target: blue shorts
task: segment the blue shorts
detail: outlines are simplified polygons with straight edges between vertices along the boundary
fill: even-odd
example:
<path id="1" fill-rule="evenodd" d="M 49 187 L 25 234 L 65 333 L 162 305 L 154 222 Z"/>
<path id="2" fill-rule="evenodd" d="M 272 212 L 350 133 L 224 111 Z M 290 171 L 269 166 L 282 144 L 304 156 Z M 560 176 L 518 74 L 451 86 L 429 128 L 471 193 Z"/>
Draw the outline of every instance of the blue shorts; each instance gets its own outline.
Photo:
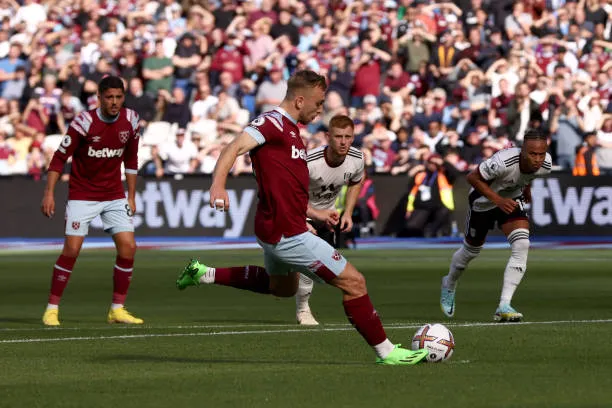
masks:
<path id="1" fill-rule="evenodd" d="M 126 199 L 119 199 L 110 201 L 100 201 L 68 200 L 66 207 L 66 216 L 65 235 L 86 236 L 88 233 L 90 223 L 95 217 L 100 216 L 104 226 L 104 231 L 112 235 L 121 232 L 134 232 L 133 215 Z"/>
<path id="2" fill-rule="evenodd" d="M 330 245 L 322 239 L 308 231 L 301 234 L 287 238 L 283 237 L 277 244 L 270 244 L 257 240 L 264 250 L 264 260 L 266 271 L 271 275 L 287 275 L 291 272 L 298 272 L 303 273 L 318 281 L 329 282 L 342 273 L 348 261 Z"/>

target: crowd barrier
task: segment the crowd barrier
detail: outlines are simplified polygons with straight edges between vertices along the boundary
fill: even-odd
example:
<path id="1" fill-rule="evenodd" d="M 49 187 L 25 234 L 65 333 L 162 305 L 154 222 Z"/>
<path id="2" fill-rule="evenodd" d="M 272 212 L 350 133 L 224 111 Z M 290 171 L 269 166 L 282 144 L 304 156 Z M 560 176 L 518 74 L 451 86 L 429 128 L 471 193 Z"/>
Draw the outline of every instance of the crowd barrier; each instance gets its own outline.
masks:
<path id="1" fill-rule="evenodd" d="M 256 183 L 252 176 L 242 176 L 228 179 L 227 188 L 231 203 L 228 213 L 216 212 L 208 206 L 211 177 L 199 176 L 180 179 L 139 179 L 137 193 L 137 209 L 134 220 L 138 236 L 175 236 L 179 237 L 200 236 L 235 238 L 254 235 L 253 222 L 256 204 Z M 612 236 L 612 177 L 575 177 L 565 174 L 556 174 L 544 179 L 535 180 L 532 187 L 533 202 L 529 208 L 535 234 L 551 236 Z M 45 183 L 19 177 L 0 178 L 0 237 L 45 238 L 59 237 L 63 236 L 65 202 L 67 195 L 67 183 L 59 183 L 56 192 L 56 213 L 52 219 L 46 219 L 40 212 L 40 204 Z M 373 178 L 380 215 L 377 224 L 378 233 L 385 235 L 395 230 L 404 220 L 405 205 L 410 181 L 406 176 L 390 176 L 380 175 Z M 462 232 L 467 209 L 468 185 L 463 178 L 455 184 L 454 191 L 456 207 L 454 218 Z M 104 235 L 101 223 L 98 218 L 91 224 L 90 235 L 97 236 Z"/>

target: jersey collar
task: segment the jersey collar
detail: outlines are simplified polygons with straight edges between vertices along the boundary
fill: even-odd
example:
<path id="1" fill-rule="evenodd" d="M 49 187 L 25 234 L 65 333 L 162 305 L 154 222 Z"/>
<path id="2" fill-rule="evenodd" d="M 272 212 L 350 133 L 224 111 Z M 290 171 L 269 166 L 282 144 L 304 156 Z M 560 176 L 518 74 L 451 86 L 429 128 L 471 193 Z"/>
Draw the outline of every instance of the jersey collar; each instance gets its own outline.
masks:
<path id="1" fill-rule="evenodd" d="M 293 123 L 296 125 L 297 125 L 297 120 L 294 119 L 287 111 L 280 107 L 277 107 L 273 109 L 280 113 L 287 118 Z"/>
<path id="2" fill-rule="evenodd" d="M 108 119 L 104 117 L 102 113 L 101 108 L 97 107 L 99 108 L 96 108 L 96 114 L 101 121 L 107 123 L 113 123 L 117 121 L 118 120 L 121 113 L 121 112 L 114 118 L 113 119 L 109 121 Z"/>

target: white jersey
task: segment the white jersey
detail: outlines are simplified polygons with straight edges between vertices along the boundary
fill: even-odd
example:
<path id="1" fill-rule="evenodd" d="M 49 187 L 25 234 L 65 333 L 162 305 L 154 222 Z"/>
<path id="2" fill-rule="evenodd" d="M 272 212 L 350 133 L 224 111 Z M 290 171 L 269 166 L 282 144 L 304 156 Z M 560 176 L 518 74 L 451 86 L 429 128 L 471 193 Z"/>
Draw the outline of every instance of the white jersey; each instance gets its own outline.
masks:
<path id="1" fill-rule="evenodd" d="M 353 185 L 359 183 L 363 177 L 364 167 L 364 161 L 362 152 L 354 147 L 350 147 L 347 155 L 342 163 L 335 167 L 330 166 L 327 161 L 325 153 L 327 146 L 322 146 L 309 151 L 307 155 L 307 161 L 309 172 L 309 203 L 313 208 L 320 209 L 331 209 L 335 208 L 335 202 L 340 192 L 343 185 Z"/>
<path id="2" fill-rule="evenodd" d="M 516 199 L 522 196 L 524 187 L 528 185 L 536 178 L 544 176 L 551 172 L 552 162 L 551 156 L 547 153 L 542 167 L 533 173 L 521 173 L 519 166 L 521 148 L 509 148 L 500 151 L 479 165 L 478 169 L 483 179 L 490 183 L 490 188 L 502 197 Z M 497 206 L 473 188 L 472 188 L 469 195 L 470 207 L 472 211 L 481 212 L 491 210 Z"/>

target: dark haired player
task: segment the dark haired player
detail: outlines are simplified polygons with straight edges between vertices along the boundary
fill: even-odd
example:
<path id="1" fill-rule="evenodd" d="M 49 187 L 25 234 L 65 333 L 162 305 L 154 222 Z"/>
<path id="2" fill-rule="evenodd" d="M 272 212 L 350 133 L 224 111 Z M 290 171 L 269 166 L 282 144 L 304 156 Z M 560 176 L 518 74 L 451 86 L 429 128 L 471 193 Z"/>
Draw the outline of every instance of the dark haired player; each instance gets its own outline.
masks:
<path id="1" fill-rule="evenodd" d="M 472 187 L 469 194 L 469 209 L 463 246 L 453 254 L 449 272 L 442 280 L 440 304 L 445 316 L 452 317 L 455 312 L 455 293 L 458 280 L 470 261 L 479 255 L 489 230 L 493 229 L 496 224 L 502 230 L 511 246 L 511 255 L 505 269 L 502 290 L 499 305 L 494 315 L 494 320 L 500 322 L 519 321 L 524 317 L 510 305 L 515 291 L 525 274 L 530 243 L 529 220 L 524 206 L 531 201 L 530 184 L 534 179 L 550 174 L 552 163 L 551 156 L 547 153 L 548 145 L 546 136 L 538 130 L 530 129 L 525 134 L 522 148 L 513 147 L 499 151 L 469 174 L 467 178 Z"/>
<path id="2" fill-rule="evenodd" d="M 72 161 L 68 200 L 66 207 L 65 239 L 62 252 L 54 266 L 48 305 L 43 317 L 43 323 L 48 326 L 59 326 L 58 306 L 89 228 L 89 223 L 100 214 L 106 232 L 112 235 L 117 251 L 113 279 L 114 286 L 111 306 L 107 318 L 108 323 L 142 324 L 143 320 L 133 316 L 125 309 L 124 304 L 131 279 L 136 248 L 132 216 L 136 210 L 135 199 L 139 129 L 139 116 L 133 110 L 124 108 L 125 91 L 123 80 L 116 76 L 107 76 L 98 83 L 99 108 L 81 113 L 75 117 L 49 165 L 48 178 L 41 207 L 42 213 L 51 218 L 55 211 L 54 189 L 67 159 L 72 156 Z M 121 176 L 122 162 L 125 166 L 128 195 L 126 199 Z"/>

